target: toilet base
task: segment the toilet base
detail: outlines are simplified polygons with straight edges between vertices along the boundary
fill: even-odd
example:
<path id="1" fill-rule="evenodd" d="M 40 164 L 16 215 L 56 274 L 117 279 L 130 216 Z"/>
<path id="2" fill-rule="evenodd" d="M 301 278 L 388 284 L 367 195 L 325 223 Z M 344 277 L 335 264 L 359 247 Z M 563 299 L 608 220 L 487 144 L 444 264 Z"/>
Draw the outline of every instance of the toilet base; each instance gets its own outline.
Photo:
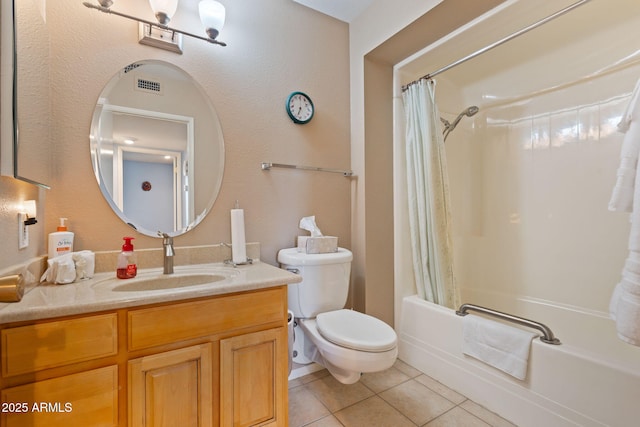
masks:
<path id="1" fill-rule="evenodd" d="M 318 349 L 305 335 L 300 329 L 298 335 L 295 335 L 296 339 L 300 338 L 298 345 L 299 348 L 297 352 L 294 340 L 294 362 L 304 365 L 314 363 L 318 364 L 325 368 L 339 381 L 344 384 L 351 384 L 355 383 L 360 379 L 361 373 L 342 369 L 332 364 L 323 357 Z"/>
<path id="2" fill-rule="evenodd" d="M 383 352 L 366 352 L 349 349 L 338 346 L 324 339 L 316 329 L 315 319 L 296 319 L 294 350 L 294 362 L 304 364 L 315 362 L 323 366 L 339 381 L 344 384 L 352 384 L 358 381 L 362 373 L 371 372 L 376 372 L 388 369 L 394 364 L 397 357 L 397 347 Z M 321 343 L 323 351 L 319 349 L 315 342 Z M 342 365 L 337 367 L 336 363 Z"/>
<path id="3" fill-rule="evenodd" d="M 293 354 L 292 360 L 296 363 L 302 365 L 312 364 L 315 361 L 309 357 L 307 353 L 311 354 L 313 350 L 309 347 L 314 347 L 312 343 L 309 343 L 302 329 L 299 324 L 299 319 L 295 319 L 294 324 L 294 331 Z"/>

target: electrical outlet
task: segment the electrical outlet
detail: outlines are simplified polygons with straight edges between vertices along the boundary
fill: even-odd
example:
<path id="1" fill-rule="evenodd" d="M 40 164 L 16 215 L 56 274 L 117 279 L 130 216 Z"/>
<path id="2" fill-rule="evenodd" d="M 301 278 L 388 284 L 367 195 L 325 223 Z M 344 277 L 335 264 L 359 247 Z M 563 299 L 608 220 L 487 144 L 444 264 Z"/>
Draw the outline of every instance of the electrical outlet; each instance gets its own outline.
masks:
<path id="1" fill-rule="evenodd" d="M 29 246 L 29 236 L 28 227 L 24 224 L 27 219 L 27 214 L 23 213 L 18 213 L 19 226 L 18 235 L 19 249 L 23 249 Z"/>

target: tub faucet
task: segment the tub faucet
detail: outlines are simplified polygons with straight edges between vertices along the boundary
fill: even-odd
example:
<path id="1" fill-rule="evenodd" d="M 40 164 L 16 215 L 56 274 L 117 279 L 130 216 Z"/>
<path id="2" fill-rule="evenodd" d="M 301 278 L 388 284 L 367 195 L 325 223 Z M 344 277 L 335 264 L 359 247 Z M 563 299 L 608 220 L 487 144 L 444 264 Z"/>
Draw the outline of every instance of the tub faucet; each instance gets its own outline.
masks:
<path id="1" fill-rule="evenodd" d="M 174 274 L 174 262 L 173 258 L 175 254 L 173 243 L 173 238 L 166 233 L 158 232 L 159 236 L 163 237 L 163 255 L 164 259 L 163 266 L 163 274 Z"/>

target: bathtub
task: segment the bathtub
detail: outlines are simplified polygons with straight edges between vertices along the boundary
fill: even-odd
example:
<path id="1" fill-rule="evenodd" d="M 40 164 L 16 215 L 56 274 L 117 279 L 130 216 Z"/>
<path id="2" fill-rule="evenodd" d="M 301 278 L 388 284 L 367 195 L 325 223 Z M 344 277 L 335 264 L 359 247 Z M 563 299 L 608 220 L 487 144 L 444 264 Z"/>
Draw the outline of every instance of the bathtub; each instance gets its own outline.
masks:
<path id="1" fill-rule="evenodd" d="M 558 346 L 546 344 L 535 338 L 532 345 L 526 381 L 520 381 L 474 359 L 462 354 L 462 317 L 456 315 L 453 310 L 425 301 L 416 296 L 402 298 L 398 327 L 400 359 L 497 414 L 522 427 L 559 426 L 630 426 L 640 424 L 640 348 L 613 342 L 598 343 L 595 332 L 590 341 L 569 336 L 572 326 L 577 334 L 591 332 L 584 327 L 593 325 L 581 318 L 585 313 L 573 313 L 577 316 L 563 328 L 557 328 L 554 321 L 527 316 L 548 325 L 563 344 Z M 606 329 L 613 322 L 595 318 L 590 321 Z M 585 342 L 590 342 L 593 349 L 581 347 Z M 610 350 L 625 354 L 606 354 Z M 565 315 L 571 310 L 560 310 Z"/>

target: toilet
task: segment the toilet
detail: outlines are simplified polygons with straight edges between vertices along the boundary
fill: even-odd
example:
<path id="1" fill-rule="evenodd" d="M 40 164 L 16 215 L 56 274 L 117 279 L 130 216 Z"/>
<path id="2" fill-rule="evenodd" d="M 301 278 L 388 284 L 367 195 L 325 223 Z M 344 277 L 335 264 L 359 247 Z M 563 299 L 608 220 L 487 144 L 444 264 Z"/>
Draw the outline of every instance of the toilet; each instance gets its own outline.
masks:
<path id="1" fill-rule="evenodd" d="M 288 285 L 288 304 L 295 317 L 293 353 L 293 362 L 304 365 L 315 362 L 323 366 L 341 383 L 350 384 L 357 382 L 362 373 L 382 371 L 391 367 L 394 363 L 398 354 L 396 333 L 391 327 L 382 321 L 366 314 L 343 308 L 347 300 L 349 286 L 352 254 L 348 249 L 338 248 L 337 252 L 318 254 L 310 254 L 299 252 L 297 248 L 280 249 L 277 257 L 281 267 L 302 276 L 302 283 Z"/>

